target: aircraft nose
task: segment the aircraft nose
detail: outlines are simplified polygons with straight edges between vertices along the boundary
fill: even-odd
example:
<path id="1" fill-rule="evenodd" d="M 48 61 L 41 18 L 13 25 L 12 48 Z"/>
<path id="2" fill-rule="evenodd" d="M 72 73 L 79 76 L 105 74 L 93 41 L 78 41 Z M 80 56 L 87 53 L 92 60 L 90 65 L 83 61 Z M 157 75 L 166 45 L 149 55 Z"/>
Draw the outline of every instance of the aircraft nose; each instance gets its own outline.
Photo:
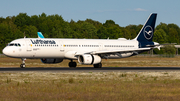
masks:
<path id="1" fill-rule="evenodd" d="M 2 52 L 3 52 L 4 55 L 8 56 L 9 52 L 7 48 L 4 48 Z"/>

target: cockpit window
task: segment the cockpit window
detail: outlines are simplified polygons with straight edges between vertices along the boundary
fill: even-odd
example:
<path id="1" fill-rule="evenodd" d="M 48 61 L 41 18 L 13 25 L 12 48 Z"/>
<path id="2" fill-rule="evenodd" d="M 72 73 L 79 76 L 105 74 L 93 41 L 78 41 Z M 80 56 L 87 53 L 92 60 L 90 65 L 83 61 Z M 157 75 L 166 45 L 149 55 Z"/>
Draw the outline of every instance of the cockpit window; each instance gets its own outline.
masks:
<path id="1" fill-rule="evenodd" d="M 10 46 L 16 46 L 18 47 L 22 46 L 18 43 L 11 43 L 7 45 Z"/>
<path id="2" fill-rule="evenodd" d="M 14 43 L 12 43 L 7 46 L 14 46 Z"/>

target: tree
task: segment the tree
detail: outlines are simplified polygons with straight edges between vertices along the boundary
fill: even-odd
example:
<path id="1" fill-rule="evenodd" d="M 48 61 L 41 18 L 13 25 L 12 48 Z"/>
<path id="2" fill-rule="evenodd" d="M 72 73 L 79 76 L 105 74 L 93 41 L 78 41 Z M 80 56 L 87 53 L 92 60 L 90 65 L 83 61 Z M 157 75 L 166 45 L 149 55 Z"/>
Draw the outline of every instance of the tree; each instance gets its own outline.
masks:
<path id="1" fill-rule="evenodd" d="M 139 26 L 135 25 L 129 25 L 125 27 L 126 31 L 127 29 L 131 35 L 130 34 L 131 38 L 129 39 L 133 39 L 137 36 L 141 29 L 143 25 L 137 25 Z"/>
<path id="2" fill-rule="evenodd" d="M 109 38 L 114 39 L 120 38 L 123 37 L 122 34 L 122 30 L 119 28 L 115 26 L 107 28 L 108 34 L 109 34 Z"/>
<path id="3" fill-rule="evenodd" d="M 8 22 L 4 21 L 1 23 L 0 24 L 0 36 L 1 34 L 0 41 L 0 50 L 2 50 L 7 44 L 13 40 L 21 37 L 21 33 L 23 35 L 22 33 L 18 28 L 12 21 L 13 20 L 9 19 Z"/>
<path id="4" fill-rule="evenodd" d="M 37 38 L 38 37 L 37 34 L 38 31 L 36 27 L 31 25 L 29 26 L 26 25 L 26 27 L 25 25 L 22 31 L 25 32 L 25 36 L 29 38 Z"/>
<path id="5" fill-rule="evenodd" d="M 114 21 L 112 20 L 106 20 L 106 22 L 102 25 L 106 27 L 107 27 L 116 25 Z"/>
<path id="6" fill-rule="evenodd" d="M 118 26 L 120 25 L 114 24 L 116 23 L 112 20 L 106 20 L 106 21 L 103 25 L 106 29 L 108 34 L 107 35 L 108 37 L 112 39 L 116 39 L 124 36 L 122 34 L 122 29 Z"/>
<path id="7" fill-rule="evenodd" d="M 94 25 L 90 24 L 92 23 L 85 22 L 81 22 L 83 23 L 79 22 L 81 23 L 80 26 L 80 28 L 81 26 L 80 31 L 82 38 L 98 38 L 96 37 L 97 35 L 97 30 Z"/>
<path id="8" fill-rule="evenodd" d="M 6 37 L 10 35 L 8 34 L 9 32 L 9 28 L 7 27 L 9 27 L 7 23 L 5 22 L 4 22 L 0 24 L 0 33 L 1 37 L 0 38 L 0 49 L 1 51 L 3 47 L 4 48 L 7 43 L 8 45 L 8 42 L 10 38 Z M 6 39 L 7 38 L 9 39 Z"/>
<path id="9" fill-rule="evenodd" d="M 165 45 L 164 48 L 162 48 L 163 53 L 169 56 L 174 56 L 175 52 L 176 54 L 176 49 L 174 45 Z"/>
<path id="10" fill-rule="evenodd" d="M 131 39 L 131 35 L 130 31 L 124 28 L 122 30 L 123 37 L 127 39 Z"/>
<path id="11" fill-rule="evenodd" d="M 0 22 L 1 24 L 4 20 L 5 22 L 5 18 L 0 17 Z"/>
<path id="12" fill-rule="evenodd" d="M 153 41 L 161 43 L 166 43 L 167 41 L 167 37 L 166 32 L 162 29 L 158 29 L 160 30 L 157 30 L 154 32 Z"/>
<path id="13" fill-rule="evenodd" d="M 25 13 L 18 13 L 20 14 L 16 16 L 14 23 L 15 24 L 19 27 L 22 27 L 26 25 L 30 25 L 30 17 Z"/>
<path id="14" fill-rule="evenodd" d="M 31 15 L 30 21 L 30 25 L 35 26 L 37 28 L 39 28 L 39 17 L 37 15 L 33 15 L 32 17 Z"/>
<path id="15" fill-rule="evenodd" d="M 177 30 L 174 28 L 169 28 L 169 32 L 168 35 L 169 33 L 168 38 L 168 42 L 171 43 L 175 43 L 179 44 L 179 38 Z"/>
<path id="16" fill-rule="evenodd" d="M 167 24 L 161 22 L 158 26 L 157 24 L 157 28 L 156 26 L 155 30 L 163 29 L 165 32 L 166 33 L 168 33 L 168 28 Z"/>
<path id="17" fill-rule="evenodd" d="M 100 39 L 106 39 L 110 36 L 109 35 L 107 31 L 106 27 L 102 26 L 98 29 L 97 33 L 97 37 Z"/>
<path id="18" fill-rule="evenodd" d="M 95 21 L 91 19 L 87 19 L 84 21 L 92 24 L 97 28 L 95 29 L 99 29 L 102 25 L 103 24 L 97 21 Z"/>

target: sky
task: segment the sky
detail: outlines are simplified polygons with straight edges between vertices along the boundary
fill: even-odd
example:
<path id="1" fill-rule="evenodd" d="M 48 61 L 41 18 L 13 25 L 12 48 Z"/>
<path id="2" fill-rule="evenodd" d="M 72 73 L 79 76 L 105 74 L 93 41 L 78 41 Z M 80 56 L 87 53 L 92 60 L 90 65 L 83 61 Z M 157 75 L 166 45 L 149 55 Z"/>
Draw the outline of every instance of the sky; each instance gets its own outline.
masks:
<path id="1" fill-rule="evenodd" d="M 168 24 L 172 23 L 177 24 L 180 28 L 180 0 L 0 0 L 0 17 L 6 18 L 8 16 L 16 16 L 20 13 L 26 13 L 30 16 L 35 15 L 41 15 L 43 12 L 48 15 L 52 15 L 57 14 L 62 16 L 65 21 L 71 21 L 71 19 L 75 21 L 82 20 L 90 19 L 104 23 L 108 20 L 112 20 L 117 24 L 120 26 L 124 27 L 131 24 L 135 25 L 144 24 L 151 13 L 157 13 L 157 20 L 156 25 L 160 24 L 160 22 L 162 22 Z"/>

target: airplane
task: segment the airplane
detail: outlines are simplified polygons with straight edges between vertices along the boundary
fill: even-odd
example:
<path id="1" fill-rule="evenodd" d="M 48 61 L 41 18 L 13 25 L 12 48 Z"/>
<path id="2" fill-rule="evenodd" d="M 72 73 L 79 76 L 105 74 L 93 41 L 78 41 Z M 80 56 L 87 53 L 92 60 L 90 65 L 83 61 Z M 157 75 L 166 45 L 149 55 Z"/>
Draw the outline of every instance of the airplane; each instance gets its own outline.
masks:
<path id="1" fill-rule="evenodd" d="M 9 57 L 17 58 L 21 58 L 23 63 L 19 66 L 22 68 L 26 68 L 25 63 L 26 58 L 35 59 L 41 59 L 41 62 L 44 63 L 50 64 L 59 63 L 63 61 L 63 59 L 68 59 L 70 60 L 69 65 L 70 68 L 75 68 L 77 65 L 77 63 L 72 61 L 77 59 L 80 64 L 89 65 L 93 65 L 95 69 L 96 68 L 101 68 L 102 66 L 102 62 L 101 64 L 102 59 L 116 59 L 134 56 L 146 51 L 148 51 L 154 48 L 156 48 L 160 49 L 160 44 L 152 41 L 154 32 L 157 13 L 152 13 L 147 20 L 136 37 L 132 40 L 128 40 L 124 38 L 112 39 L 77 39 L 55 38 L 44 38 L 44 37 L 41 32 L 38 32 L 38 38 L 23 38 L 14 40 L 7 45 L 3 50 L 3 54 Z"/>

